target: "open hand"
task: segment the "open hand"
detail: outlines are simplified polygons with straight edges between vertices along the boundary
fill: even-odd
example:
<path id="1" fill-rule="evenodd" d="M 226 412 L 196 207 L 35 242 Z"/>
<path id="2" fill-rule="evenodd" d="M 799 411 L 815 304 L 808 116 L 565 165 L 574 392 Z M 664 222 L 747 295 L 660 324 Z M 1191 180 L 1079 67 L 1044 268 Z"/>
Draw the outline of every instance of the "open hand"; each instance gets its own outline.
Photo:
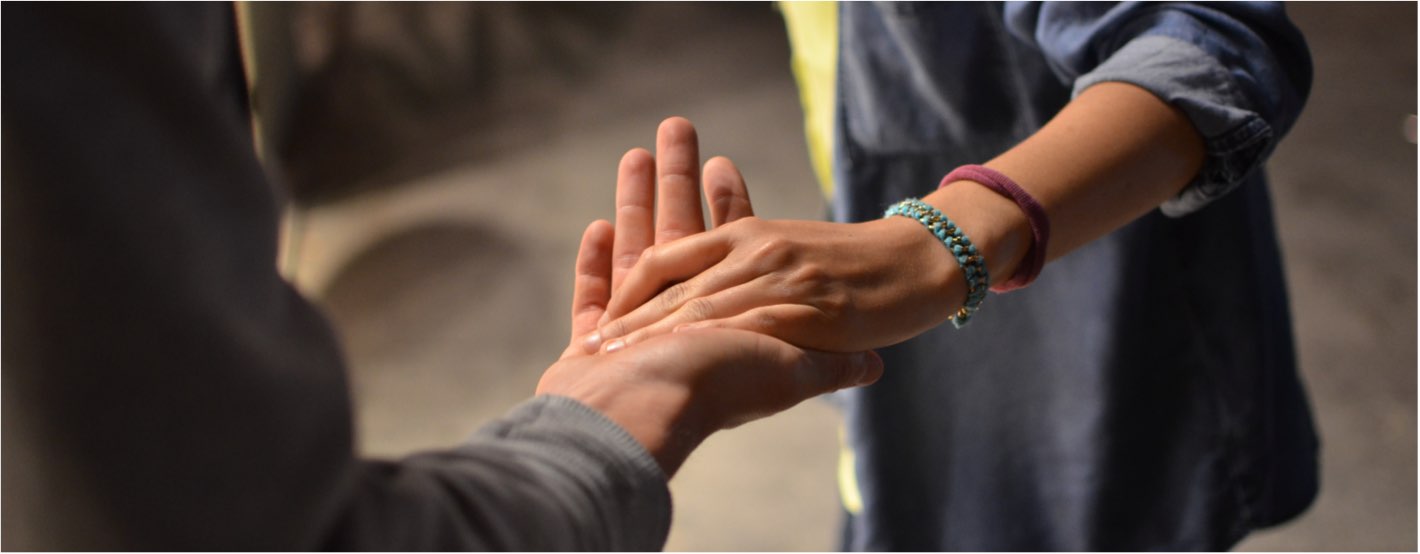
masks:
<path id="1" fill-rule="evenodd" d="M 960 306 L 966 288 L 958 267 L 937 239 L 916 221 L 897 217 L 856 224 L 745 218 L 716 230 L 648 249 L 627 277 L 607 309 L 597 337 L 603 350 L 614 350 L 672 331 L 705 328 L 734 328 L 768 334 L 802 347 L 841 352 L 859 351 L 898 343 L 941 323 Z"/>
<path id="2" fill-rule="evenodd" d="M 615 420 L 652 453 L 668 476 L 673 474 L 688 455 L 708 434 L 776 413 L 819 394 L 876 381 L 882 374 L 882 362 L 874 353 L 834 354 L 804 350 L 769 336 L 737 330 L 715 329 L 664 336 L 610 354 L 590 355 L 584 349 L 585 335 L 593 330 L 627 269 L 635 265 L 645 248 L 704 231 L 699 202 L 698 149 L 693 127 L 680 117 L 664 121 L 658 132 L 659 164 L 643 150 L 632 150 L 623 157 L 617 178 L 617 228 L 604 221 L 592 222 L 583 235 L 575 270 L 572 339 L 561 360 L 545 371 L 536 392 L 572 397 Z M 752 214 L 743 180 L 728 159 L 715 158 L 705 165 L 704 189 L 715 226 Z M 660 196 L 656 221 L 652 220 L 654 175 Z"/>
<path id="3" fill-rule="evenodd" d="M 753 215 L 753 209 L 743 177 L 729 158 L 713 157 L 705 163 L 701 179 L 697 132 L 685 118 L 671 117 L 662 122 L 658 129 L 656 142 L 659 160 L 642 148 L 633 148 L 622 157 L 618 169 L 615 197 L 616 228 L 603 220 L 594 221 L 584 232 L 576 264 L 571 318 L 572 340 L 562 357 L 594 352 L 596 347 L 584 348 L 589 338 L 594 345 L 601 339 L 586 336 L 595 332 L 599 323 L 605 323 L 604 311 L 626 276 L 647 248 L 706 231 L 700 201 L 702 189 L 714 228 Z"/>

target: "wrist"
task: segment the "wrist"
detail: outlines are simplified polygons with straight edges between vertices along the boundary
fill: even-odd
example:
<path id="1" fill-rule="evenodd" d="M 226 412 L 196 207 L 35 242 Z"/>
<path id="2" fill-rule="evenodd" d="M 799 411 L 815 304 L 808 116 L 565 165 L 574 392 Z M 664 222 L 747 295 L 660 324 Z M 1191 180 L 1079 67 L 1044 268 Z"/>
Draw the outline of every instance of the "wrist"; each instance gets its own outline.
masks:
<path id="1" fill-rule="evenodd" d="M 1001 283 L 1011 279 L 1020 268 L 1031 245 L 1032 237 L 1028 218 L 1012 200 L 977 182 L 963 180 L 941 189 L 923 198 L 923 201 L 937 208 L 954 221 L 983 256 L 991 284 Z"/>
<path id="2" fill-rule="evenodd" d="M 912 306 L 920 312 L 922 323 L 926 328 L 939 324 L 962 307 L 967 293 L 967 280 L 961 266 L 938 237 L 916 220 L 906 217 L 888 217 L 860 224 L 872 227 L 869 248 L 886 250 L 892 262 L 901 266 L 894 277 L 895 282 L 906 283 L 911 290 L 907 297 L 912 299 Z"/>
<path id="3" fill-rule="evenodd" d="M 690 405 L 688 392 L 674 387 L 647 384 L 643 386 L 629 386 L 605 389 L 605 393 L 582 401 L 602 413 L 622 427 L 650 453 L 668 478 L 672 477 L 689 456 L 709 434 L 700 426 L 689 422 Z"/>
<path id="4" fill-rule="evenodd" d="M 652 456 L 668 479 L 672 477 L 690 454 L 709 434 L 702 424 L 698 426 L 688 389 L 661 380 L 632 378 L 609 381 L 606 376 L 616 374 L 637 374 L 636 362 L 617 355 L 585 356 L 573 362 L 560 362 L 548 370 L 537 389 L 537 394 L 550 394 L 568 397 L 601 414 L 622 428 Z M 610 367 L 605 364 L 615 364 L 622 367 Z"/>

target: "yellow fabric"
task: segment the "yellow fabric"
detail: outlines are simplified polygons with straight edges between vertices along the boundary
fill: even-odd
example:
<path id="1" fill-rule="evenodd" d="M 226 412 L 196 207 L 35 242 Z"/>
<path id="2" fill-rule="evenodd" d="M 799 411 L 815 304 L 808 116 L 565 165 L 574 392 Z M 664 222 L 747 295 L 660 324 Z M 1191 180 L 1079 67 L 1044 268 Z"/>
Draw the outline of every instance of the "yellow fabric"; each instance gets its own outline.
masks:
<path id="1" fill-rule="evenodd" d="M 805 129 L 811 162 L 825 196 L 831 199 L 834 187 L 831 165 L 835 108 L 836 74 L 838 47 L 838 7 L 836 2 L 805 1 L 801 2 L 781 2 L 779 6 L 785 20 L 792 52 L 791 66 L 799 86 L 801 101 L 805 114 Z"/>
<path id="2" fill-rule="evenodd" d="M 856 458 L 852 449 L 848 444 L 844 428 L 840 424 L 839 433 L 840 448 L 837 471 L 837 478 L 841 502 L 846 511 L 854 515 L 860 514 L 863 508 L 861 495 L 856 478 Z"/>
<path id="3" fill-rule="evenodd" d="M 785 1 L 778 4 L 785 20 L 792 52 L 791 66 L 799 88 L 801 101 L 805 115 L 805 130 L 811 162 L 825 197 L 831 199 L 834 189 L 831 166 L 836 93 L 836 73 L 838 49 L 838 7 L 836 2 L 810 1 L 797 2 Z M 855 456 L 840 427 L 840 447 L 837 476 L 841 502 L 849 513 L 856 515 L 862 512 L 862 501 L 856 477 Z"/>

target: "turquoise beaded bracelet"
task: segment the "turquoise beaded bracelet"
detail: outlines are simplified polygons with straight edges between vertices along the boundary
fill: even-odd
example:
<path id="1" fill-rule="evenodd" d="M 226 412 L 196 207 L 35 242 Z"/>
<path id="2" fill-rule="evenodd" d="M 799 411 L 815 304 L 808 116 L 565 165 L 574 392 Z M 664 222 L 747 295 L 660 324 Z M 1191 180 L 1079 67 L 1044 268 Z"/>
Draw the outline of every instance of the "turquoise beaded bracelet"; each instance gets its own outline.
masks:
<path id="1" fill-rule="evenodd" d="M 957 329 L 965 326 L 984 300 L 990 282 L 982 256 L 957 225 L 938 209 L 918 199 L 910 198 L 893 205 L 886 210 L 884 217 L 901 216 L 917 220 L 943 242 L 962 268 L 967 280 L 967 298 L 962 307 L 949 318 Z"/>

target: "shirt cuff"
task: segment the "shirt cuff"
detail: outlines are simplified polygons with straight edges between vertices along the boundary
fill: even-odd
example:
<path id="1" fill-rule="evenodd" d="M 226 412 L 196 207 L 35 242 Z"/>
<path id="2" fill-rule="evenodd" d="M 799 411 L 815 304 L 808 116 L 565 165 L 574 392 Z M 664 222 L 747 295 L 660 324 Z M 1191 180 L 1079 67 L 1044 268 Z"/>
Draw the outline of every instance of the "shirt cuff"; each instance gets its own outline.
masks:
<path id="1" fill-rule="evenodd" d="M 1075 80 L 1073 95 L 1077 95 L 1088 87 L 1103 82 L 1126 82 L 1143 88 L 1184 112 L 1205 142 L 1206 157 L 1202 170 L 1183 190 L 1159 207 L 1166 216 L 1179 217 L 1200 209 L 1234 189 L 1262 164 L 1275 143 L 1275 134 L 1269 124 L 1257 113 L 1249 109 L 1246 97 L 1238 90 L 1226 68 L 1200 48 L 1188 42 L 1171 37 L 1153 35 L 1135 39 L 1116 52 L 1100 66 Z"/>

